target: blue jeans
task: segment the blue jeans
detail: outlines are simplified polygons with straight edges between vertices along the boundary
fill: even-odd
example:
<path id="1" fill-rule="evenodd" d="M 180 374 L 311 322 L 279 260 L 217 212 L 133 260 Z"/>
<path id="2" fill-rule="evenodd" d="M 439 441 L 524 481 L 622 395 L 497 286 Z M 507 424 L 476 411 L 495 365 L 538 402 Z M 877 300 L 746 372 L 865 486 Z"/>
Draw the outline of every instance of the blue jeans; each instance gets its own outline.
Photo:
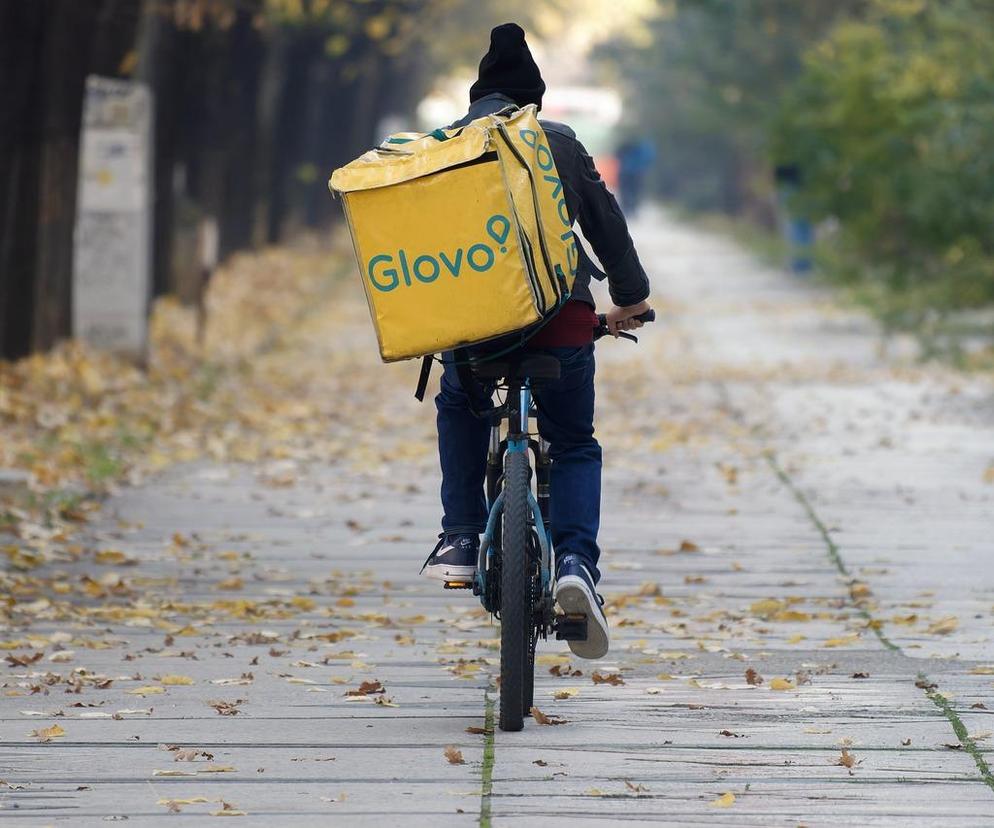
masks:
<path id="1" fill-rule="evenodd" d="M 597 534 L 599 529 L 602 456 L 593 428 L 595 360 L 593 344 L 579 347 L 562 347 L 543 349 L 559 358 L 562 365 L 561 378 L 555 381 L 545 381 L 534 391 L 540 435 L 550 443 L 551 473 L 550 519 L 553 544 L 557 555 L 574 552 L 587 564 L 595 579 L 599 579 Z M 487 518 L 484 488 L 490 424 L 472 413 L 468 397 L 459 381 L 455 367 L 446 363 L 439 393 L 436 397 L 439 454 L 442 473 L 441 498 L 443 509 L 442 530 L 447 533 L 483 533 Z M 484 399 L 491 397 L 490 389 L 483 389 Z"/>

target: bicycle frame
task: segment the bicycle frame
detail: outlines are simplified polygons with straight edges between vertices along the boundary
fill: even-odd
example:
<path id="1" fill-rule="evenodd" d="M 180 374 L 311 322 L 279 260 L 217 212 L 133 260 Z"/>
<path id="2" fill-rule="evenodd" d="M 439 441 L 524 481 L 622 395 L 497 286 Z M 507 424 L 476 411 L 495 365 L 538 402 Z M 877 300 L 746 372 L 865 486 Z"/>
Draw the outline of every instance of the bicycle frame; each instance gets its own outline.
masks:
<path id="1" fill-rule="evenodd" d="M 487 497 L 488 521 L 481 541 L 479 563 L 474 584 L 474 594 L 482 596 L 486 608 L 487 588 L 487 575 L 494 562 L 494 539 L 503 510 L 504 494 L 500 489 L 504 455 L 508 453 L 533 451 L 535 458 L 536 488 L 538 496 L 529 489 L 528 500 L 540 552 L 541 587 L 544 595 L 549 592 L 552 576 L 552 551 L 551 528 L 549 521 L 549 476 L 550 466 L 547 441 L 532 439 L 529 433 L 529 421 L 534 415 L 530 382 L 526 379 L 519 383 L 509 383 L 507 390 L 507 401 L 493 417 L 487 465 Z M 505 420 L 508 425 L 507 437 L 501 439 L 501 426 Z M 495 607 L 487 607 L 491 612 Z"/>

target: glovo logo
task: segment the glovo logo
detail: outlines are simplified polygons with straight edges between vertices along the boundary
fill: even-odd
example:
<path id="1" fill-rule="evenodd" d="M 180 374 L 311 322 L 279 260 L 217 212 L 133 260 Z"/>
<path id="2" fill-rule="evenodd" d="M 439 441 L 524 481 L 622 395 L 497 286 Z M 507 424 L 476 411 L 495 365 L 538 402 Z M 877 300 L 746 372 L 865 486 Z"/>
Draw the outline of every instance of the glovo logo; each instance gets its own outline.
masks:
<path id="1" fill-rule="evenodd" d="M 441 277 L 458 278 L 465 267 L 479 273 L 485 273 L 493 267 L 496 261 L 495 248 L 486 242 L 477 242 L 466 248 L 460 247 L 450 252 L 439 251 L 437 255 L 426 253 L 412 255 L 402 248 L 395 255 L 383 253 L 375 255 L 368 261 L 367 274 L 370 282 L 374 288 L 382 292 L 390 292 L 402 285 L 410 288 L 417 282 L 430 285 Z M 507 253 L 506 243 L 512 227 L 509 219 L 497 213 L 488 219 L 485 226 L 486 232 L 494 242 L 501 253 Z"/>
<path id="2" fill-rule="evenodd" d="M 519 136 L 523 142 L 535 151 L 536 164 L 544 173 L 543 180 L 549 184 L 550 196 L 556 207 L 557 214 L 562 226 L 559 231 L 561 241 L 567 243 L 567 254 L 571 275 L 575 276 L 578 262 L 578 254 L 576 240 L 572 230 L 572 226 L 563 192 L 562 181 L 554 174 L 555 170 L 553 155 L 548 146 L 539 140 L 539 135 L 535 130 L 527 129 L 520 129 Z"/>

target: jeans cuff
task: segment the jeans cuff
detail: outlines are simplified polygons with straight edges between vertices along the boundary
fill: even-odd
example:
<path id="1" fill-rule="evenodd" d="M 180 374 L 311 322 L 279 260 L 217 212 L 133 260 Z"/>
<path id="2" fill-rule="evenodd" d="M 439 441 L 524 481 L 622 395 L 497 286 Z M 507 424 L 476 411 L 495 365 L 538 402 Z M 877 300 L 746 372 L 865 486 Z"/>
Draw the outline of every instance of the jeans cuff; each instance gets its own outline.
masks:
<path id="1" fill-rule="evenodd" d="M 446 535 L 465 534 L 472 534 L 481 535 L 485 530 L 485 525 L 482 529 L 478 526 L 468 525 L 444 526 L 443 524 L 442 530 Z"/>

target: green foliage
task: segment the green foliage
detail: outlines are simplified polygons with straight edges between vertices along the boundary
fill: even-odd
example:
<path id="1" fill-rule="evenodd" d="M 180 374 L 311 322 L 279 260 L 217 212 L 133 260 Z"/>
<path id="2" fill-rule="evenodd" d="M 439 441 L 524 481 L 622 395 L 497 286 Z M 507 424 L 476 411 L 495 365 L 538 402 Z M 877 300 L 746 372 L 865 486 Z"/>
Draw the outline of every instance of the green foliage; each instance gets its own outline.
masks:
<path id="1" fill-rule="evenodd" d="M 827 4 L 818 0 L 660 0 L 642 43 L 612 42 L 600 51 L 604 67 L 618 66 L 618 77 L 628 88 L 629 131 L 655 138 L 659 151 L 654 181 L 657 191 L 691 211 L 742 216 L 773 226 L 773 166 L 795 165 L 801 176 L 800 188 L 792 200 L 793 211 L 821 224 L 820 269 L 878 312 L 888 326 L 928 328 L 937 313 L 994 302 L 994 41 L 994 5 L 988 0 L 844 0 Z"/>
<path id="2" fill-rule="evenodd" d="M 988 35 L 994 22 L 994 8 L 982 0 L 952 0 L 940 4 L 906 0 L 875 0 L 864 19 L 842 22 L 806 56 L 804 71 L 784 101 L 772 136 L 775 158 L 798 164 L 804 176 L 795 206 L 814 219 L 835 218 L 840 229 L 832 244 L 831 273 L 855 285 L 887 314 L 892 324 L 918 324 L 930 308 L 946 310 L 994 302 L 994 65 L 994 43 Z"/>
<path id="3" fill-rule="evenodd" d="M 735 213 L 769 211 L 771 179 L 766 150 L 769 123 L 775 114 L 778 100 L 799 72 L 803 52 L 838 16 L 863 4 L 857 0 L 841 0 L 831 3 L 790 0 L 672 0 L 660 3 L 640 46 L 626 41 L 606 45 L 598 52 L 605 67 L 616 67 L 627 89 L 628 131 L 653 137 L 659 150 L 655 172 L 657 189 L 695 211 Z"/>
<path id="4" fill-rule="evenodd" d="M 400 59 L 406 56 L 415 62 L 429 61 L 436 68 L 444 69 L 471 60 L 475 62 L 486 49 L 490 27 L 512 19 L 527 25 L 536 18 L 538 12 L 564 5 L 561 0 L 504 0 L 501 4 L 469 3 L 459 0 L 306 0 L 265 0 L 265 21 L 271 26 L 325 33 L 324 50 L 327 57 L 335 59 L 358 53 L 373 45 L 383 56 Z"/>

